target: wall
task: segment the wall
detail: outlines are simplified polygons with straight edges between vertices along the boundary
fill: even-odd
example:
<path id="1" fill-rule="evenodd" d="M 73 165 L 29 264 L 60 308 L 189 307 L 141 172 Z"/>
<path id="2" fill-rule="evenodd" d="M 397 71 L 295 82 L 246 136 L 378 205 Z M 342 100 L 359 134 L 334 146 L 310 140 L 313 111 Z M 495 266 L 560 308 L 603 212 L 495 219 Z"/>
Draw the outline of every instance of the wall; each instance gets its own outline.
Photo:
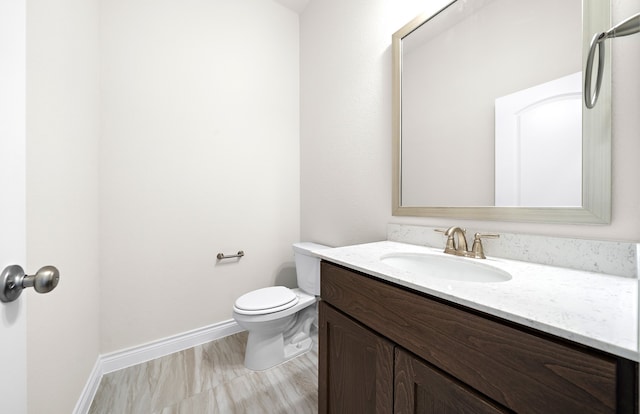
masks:
<path id="1" fill-rule="evenodd" d="M 279 283 L 291 284 L 294 279 L 291 244 L 299 239 L 299 94 L 298 15 L 280 4 L 262 0 L 192 0 L 178 1 L 112 0 L 101 3 L 101 40 L 102 134 L 100 150 L 101 353 L 105 353 L 230 319 L 234 299 L 250 290 Z M 216 263 L 216 252 L 232 253 L 245 250 L 245 258 Z"/>
<path id="2" fill-rule="evenodd" d="M 68 413 L 72 411 L 95 363 L 99 349 L 98 195 L 97 187 L 98 175 L 97 163 L 99 126 L 98 43 L 98 2 L 94 0 L 27 0 L 27 103 L 26 122 L 27 144 L 26 149 L 27 253 L 26 270 L 32 273 L 47 263 L 57 266 L 62 274 L 57 290 L 42 296 L 31 290 L 24 293 L 28 296 L 27 329 L 28 413 Z"/>
<path id="3" fill-rule="evenodd" d="M 301 15 L 301 212 L 301 238 L 328 244 L 341 245 L 385 239 L 387 222 L 420 224 L 443 227 L 455 224 L 486 230 L 610 240 L 640 241 L 640 188 L 636 180 L 640 175 L 640 163 L 636 162 L 640 149 L 639 129 L 640 87 L 636 73 L 640 70 L 640 36 L 616 39 L 611 45 L 613 60 L 613 207 L 611 224 L 600 226 L 540 224 L 397 217 L 391 216 L 391 35 L 411 19 L 427 8 L 436 9 L 436 1 L 396 0 L 351 1 L 327 0 L 310 2 Z M 640 10 L 640 0 L 613 0 L 613 20 L 617 22 Z"/>

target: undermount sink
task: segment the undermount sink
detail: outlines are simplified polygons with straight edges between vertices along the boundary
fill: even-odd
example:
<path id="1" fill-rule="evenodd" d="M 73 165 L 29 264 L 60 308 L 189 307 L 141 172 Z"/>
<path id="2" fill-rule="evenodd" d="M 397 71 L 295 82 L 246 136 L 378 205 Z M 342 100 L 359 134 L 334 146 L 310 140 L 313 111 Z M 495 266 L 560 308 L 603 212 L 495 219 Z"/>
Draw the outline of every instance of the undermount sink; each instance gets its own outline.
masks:
<path id="1" fill-rule="evenodd" d="M 473 259 L 442 256 L 433 254 L 411 253 L 397 253 L 383 256 L 380 260 L 385 264 L 396 268 L 428 277 L 467 282 L 476 282 L 487 283 L 504 282 L 509 280 L 513 277 L 507 272 L 487 264 L 479 263 Z"/>

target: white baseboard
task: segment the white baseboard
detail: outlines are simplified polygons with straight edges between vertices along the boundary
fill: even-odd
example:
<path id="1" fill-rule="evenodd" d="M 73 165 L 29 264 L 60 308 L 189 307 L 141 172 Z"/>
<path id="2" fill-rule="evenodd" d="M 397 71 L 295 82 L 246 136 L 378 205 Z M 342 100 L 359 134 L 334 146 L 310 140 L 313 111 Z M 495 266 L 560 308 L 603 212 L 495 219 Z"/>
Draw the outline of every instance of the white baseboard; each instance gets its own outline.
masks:
<path id="1" fill-rule="evenodd" d="M 74 409 L 73 414 L 88 414 L 91 404 L 96 393 L 102 377 L 100 355 L 96 362 L 79 399 Z"/>
<path id="2" fill-rule="evenodd" d="M 164 356 L 234 334 L 244 330 L 232 319 L 155 341 L 145 344 L 99 356 L 73 412 L 75 414 L 84 414 L 88 412 L 103 375 Z"/>

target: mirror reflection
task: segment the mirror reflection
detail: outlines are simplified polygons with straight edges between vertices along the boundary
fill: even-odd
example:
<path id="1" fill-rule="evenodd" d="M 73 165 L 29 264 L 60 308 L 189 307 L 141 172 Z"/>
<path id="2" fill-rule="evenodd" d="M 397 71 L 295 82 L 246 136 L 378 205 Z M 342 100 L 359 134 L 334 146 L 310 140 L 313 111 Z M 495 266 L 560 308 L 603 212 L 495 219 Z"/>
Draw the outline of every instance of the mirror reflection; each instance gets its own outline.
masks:
<path id="1" fill-rule="evenodd" d="M 581 206 L 582 172 L 582 116 L 581 71 L 495 99 L 495 206 Z"/>
<path id="2" fill-rule="evenodd" d="M 481 0 L 472 2 L 460 0 L 452 3 L 436 14 L 410 23 L 394 35 L 396 105 L 394 119 L 396 150 L 394 215 L 442 215 L 435 209 L 422 214 L 416 209 L 445 208 L 456 214 L 456 208 L 517 208 L 592 210 L 592 203 L 609 202 L 606 194 L 593 195 L 592 169 L 608 168 L 583 159 L 583 151 L 589 159 L 593 150 L 590 139 L 583 140 L 583 126 L 593 121 L 583 120 L 582 87 L 583 39 L 583 5 L 581 0 L 538 0 Z M 484 218 L 502 219 L 496 211 L 489 211 Z M 585 21 L 589 21 L 590 5 L 585 1 Z M 510 219 L 518 219 L 511 211 L 505 210 Z M 593 221 L 601 222 L 609 219 L 601 217 Z M 610 118 L 595 121 L 609 123 Z M 608 139 L 605 132 L 599 139 Z"/>

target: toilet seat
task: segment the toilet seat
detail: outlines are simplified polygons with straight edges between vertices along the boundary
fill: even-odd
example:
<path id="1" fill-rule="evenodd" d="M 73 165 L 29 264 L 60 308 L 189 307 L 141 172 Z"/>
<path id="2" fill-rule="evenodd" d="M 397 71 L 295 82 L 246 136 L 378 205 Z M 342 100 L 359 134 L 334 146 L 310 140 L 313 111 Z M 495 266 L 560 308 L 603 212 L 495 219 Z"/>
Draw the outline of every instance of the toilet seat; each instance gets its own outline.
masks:
<path id="1" fill-rule="evenodd" d="M 256 315 L 272 313 L 284 310 L 295 306 L 299 300 L 297 295 L 290 289 L 283 286 L 273 286 L 252 291 L 243 295 L 237 299 L 234 305 L 234 311 L 240 314 L 249 315 Z"/>

